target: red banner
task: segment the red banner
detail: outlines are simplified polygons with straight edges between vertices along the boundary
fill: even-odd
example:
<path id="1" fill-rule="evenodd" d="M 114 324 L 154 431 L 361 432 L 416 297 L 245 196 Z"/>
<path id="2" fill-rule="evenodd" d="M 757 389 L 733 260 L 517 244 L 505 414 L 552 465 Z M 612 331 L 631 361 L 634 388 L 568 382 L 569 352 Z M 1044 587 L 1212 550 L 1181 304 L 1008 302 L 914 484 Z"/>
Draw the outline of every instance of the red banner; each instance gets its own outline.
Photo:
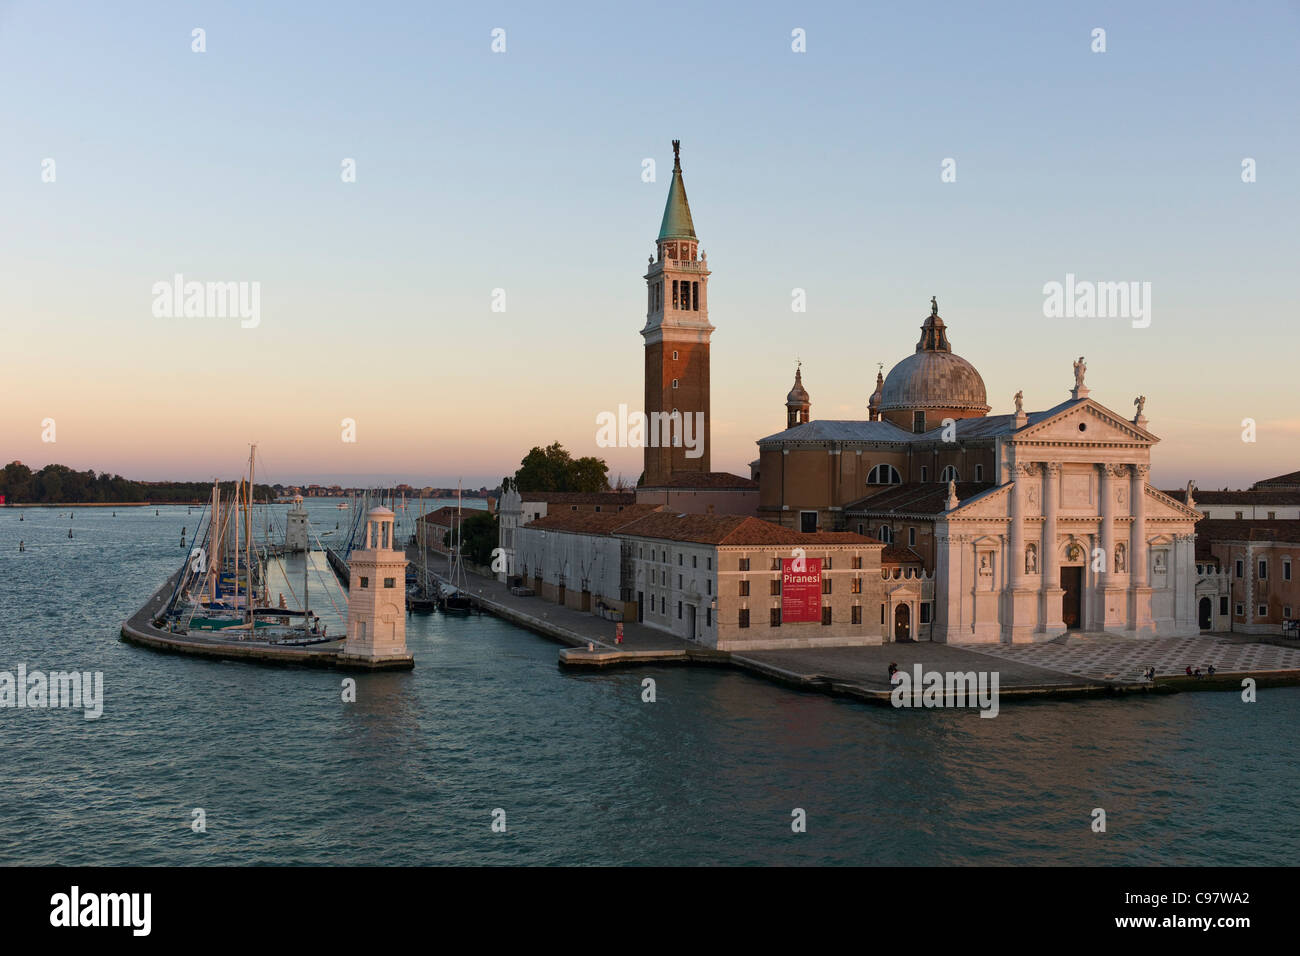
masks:
<path id="1" fill-rule="evenodd" d="M 782 559 L 782 622 L 821 622 L 821 559 Z M 797 562 L 799 569 L 794 569 Z"/>

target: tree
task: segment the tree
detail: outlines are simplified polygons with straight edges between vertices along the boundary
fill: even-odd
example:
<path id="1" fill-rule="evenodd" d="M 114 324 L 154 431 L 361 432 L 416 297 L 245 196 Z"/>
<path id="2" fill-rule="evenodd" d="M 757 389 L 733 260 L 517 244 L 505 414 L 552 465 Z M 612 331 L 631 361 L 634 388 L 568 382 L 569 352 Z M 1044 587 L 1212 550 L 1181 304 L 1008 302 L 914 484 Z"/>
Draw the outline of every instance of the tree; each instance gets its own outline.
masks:
<path id="1" fill-rule="evenodd" d="M 465 516 L 460 527 L 462 556 L 472 564 L 487 565 L 492 561 L 492 551 L 498 546 L 498 520 L 496 515 L 483 511 L 476 511 Z M 450 548 L 453 544 L 450 531 L 444 537 L 444 543 Z"/>
<path id="2" fill-rule="evenodd" d="M 521 491 L 544 492 L 601 492 L 609 490 L 607 474 L 608 466 L 604 460 L 589 456 L 575 459 L 557 442 L 545 448 L 535 447 L 522 459 L 520 468 L 514 475 L 513 486 Z"/>

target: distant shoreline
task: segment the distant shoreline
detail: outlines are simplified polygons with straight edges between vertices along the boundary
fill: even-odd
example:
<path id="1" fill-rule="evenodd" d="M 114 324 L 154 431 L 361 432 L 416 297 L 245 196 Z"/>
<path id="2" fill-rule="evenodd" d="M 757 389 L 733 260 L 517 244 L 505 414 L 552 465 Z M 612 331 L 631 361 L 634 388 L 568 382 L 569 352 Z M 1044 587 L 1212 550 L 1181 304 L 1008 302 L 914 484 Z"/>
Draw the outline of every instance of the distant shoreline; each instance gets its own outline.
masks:
<path id="1" fill-rule="evenodd" d="M 194 501 L 124 502 L 24 502 L 4 503 L 0 508 L 102 508 L 161 507 L 167 505 L 188 507 L 205 504 L 207 502 L 195 500 Z"/>

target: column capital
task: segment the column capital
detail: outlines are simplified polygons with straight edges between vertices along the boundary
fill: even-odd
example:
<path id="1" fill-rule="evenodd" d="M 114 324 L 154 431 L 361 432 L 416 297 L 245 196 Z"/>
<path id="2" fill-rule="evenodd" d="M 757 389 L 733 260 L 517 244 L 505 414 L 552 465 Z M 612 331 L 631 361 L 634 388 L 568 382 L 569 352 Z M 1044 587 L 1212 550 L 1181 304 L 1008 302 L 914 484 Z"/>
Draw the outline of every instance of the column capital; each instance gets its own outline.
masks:
<path id="1" fill-rule="evenodd" d="M 1108 478 L 1115 478 L 1123 476 L 1129 466 L 1124 464 L 1106 463 L 1100 464 L 1101 473 Z"/>
<path id="2" fill-rule="evenodd" d="M 1062 466 L 1060 462 L 1044 462 L 1042 466 L 1045 474 L 1052 477 L 1056 477 L 1060 475 L 1062 471 Z"/>
<path id="3" fill-rule="evenodd" d="M 1020 475 L 1031 476 L 1039 473 L 1041 463 L 1037 462 L 1017 462 L 1014 467 L 1014 473 L 1017 477 Z"/>
<path id="4" fill-rule="evenodd" d="M 1150 470 L 1150 466 L 1146 464 L 1133 464 L 1129 466 L 1133 477 L 1145 480 L 1148 475 Z"/>

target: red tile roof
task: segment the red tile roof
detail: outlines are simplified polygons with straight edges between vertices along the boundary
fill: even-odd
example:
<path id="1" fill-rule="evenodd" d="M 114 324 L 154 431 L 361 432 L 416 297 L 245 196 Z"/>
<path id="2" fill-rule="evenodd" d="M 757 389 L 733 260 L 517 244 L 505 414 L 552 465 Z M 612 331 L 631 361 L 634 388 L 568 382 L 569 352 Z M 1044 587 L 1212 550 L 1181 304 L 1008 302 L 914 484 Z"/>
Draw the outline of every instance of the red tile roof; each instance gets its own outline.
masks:
<path id="1" fill-rule="evenodd" d="M 760 484 L 752 479 L 725 472 L 713 472 L 703 473 L 678 471 L 673 473 L 665 483 L 642 486 L 646 488 L 667 488 L 675 490 L 699 489 L 704 490 L 757 490 Z"/>
<path id="2" fill-rule="evenodd" d="M 915 482 L 882 487 L 882 490 L 845 506 L 844 512 L 860 513 L 937 515 L 947 510 L 948 486 L 945 482 Z M 990 482 L 956 482 L 956 491 L 959 501 L 963 502 L 994 487 Z"/>
<path id="3" fill-rule="evenodd" d="M 621 511 L 595 512 L 559 512 L 528 523 L 523 528 L 560 532 L 590 534 L 611 534 L 620 528 L 664 506 L 658 505 L 644 504 L 625 505 Z"/>
<path id="4" fill-rule="evenodd" d="M 1290 519 L 1262 520 L 1238 519 L 1202 519 L 1196 523 L 1195 530 L 1198 540 L 1202 538 L 1214 541 L 1236 541 L 1300 543 L 1300 520 Z"/>
<path id="5" fill-rule="evenodd" d="M 586 493 L 534 491 L 520 491 L 521 502 L 543 502 L 549 504 L 574 504 L 629 505 L 635 503 L 635 492 L 608 492 Z"/>

